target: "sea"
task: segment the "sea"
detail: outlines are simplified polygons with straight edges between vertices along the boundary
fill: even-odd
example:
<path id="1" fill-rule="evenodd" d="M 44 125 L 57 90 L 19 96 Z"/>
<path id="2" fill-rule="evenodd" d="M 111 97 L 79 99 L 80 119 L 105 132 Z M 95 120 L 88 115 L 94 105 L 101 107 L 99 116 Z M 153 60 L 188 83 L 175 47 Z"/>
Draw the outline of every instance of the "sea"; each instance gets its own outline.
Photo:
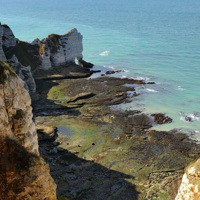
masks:
<path id="1" fill-rule="evenodd" d="M 83 44 L 84 48 L 83 55 L 85 60 L 95 64 L 95 69 L 108 70 L 124 70 L 124 72 L 114 76 L 143 79 L 147 82 L 152 81 L 157 84 L 151 85 L 136 86 L 136 91 L 142 95 L 134 98 L 133 102 L 123 106 L 123 109 L 132 110 L 140 110 L 148 114 L 161 112 L 174 119 L 173 123 L 164 125 L 156 125 L 152 128 L 159 130 L 164 130 L 179 129 L 191 135 L 200 141 L 200 0 L 103 0 L 99 1 L 91 0 L 36 0 L 32 1 L 22 0 L 0 0 L 0 19 L 1 23 L 9 25 L 18 39 L 30 42 L 37 38 L 41 39 L 52 33 L 63 34 L 67 32 L 73 28 L 77 28 L 79 32 L 83 35 Z"/>

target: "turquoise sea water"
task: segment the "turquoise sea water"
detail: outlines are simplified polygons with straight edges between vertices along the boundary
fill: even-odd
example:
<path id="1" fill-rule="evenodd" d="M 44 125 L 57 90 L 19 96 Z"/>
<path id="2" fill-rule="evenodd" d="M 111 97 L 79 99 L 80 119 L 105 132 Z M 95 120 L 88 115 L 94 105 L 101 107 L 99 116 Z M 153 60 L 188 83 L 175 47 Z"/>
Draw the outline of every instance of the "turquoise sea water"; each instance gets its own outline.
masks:
<path id="1" fill-rule="evenodd" d="M 200 79 L 200 0 L 194 0 L 103 0 L 99 1 L 89 0 L 61 0 L 57 1 L 53 0 L 36 0 L 32 1 L 20 0 L 0 0 L 0 21 L 9 25 L 17 37 L 22 40 L 31 41 L 37 37 L 41 39 L 52 33 L 58 33 L 63 34 L 75 27 L 81 32 L 84 37 L 83 43 L 84 47 L 83 55 L 85 59 L 96 64 L 98 66 L 112 67 L 116 69 L 125 69 L 126 71 L 122 76 L 143 78 L 150 81 L 155 81 L 157 85 L 149 85 L 137 90 L 142 93 L 132 104 L 126 106 L 129 109 L 140 109 L 147 113 L 152 112 L 164 112 L 175 120 L 172 124 L 164 126 L 158 126 L 155 128 L 168 130 L 174 128 L 182 128 L 196 130 L 196 136 L 200 139 Z M 194 122 L 185 122 L 185 115 L 190 116 Z"/>

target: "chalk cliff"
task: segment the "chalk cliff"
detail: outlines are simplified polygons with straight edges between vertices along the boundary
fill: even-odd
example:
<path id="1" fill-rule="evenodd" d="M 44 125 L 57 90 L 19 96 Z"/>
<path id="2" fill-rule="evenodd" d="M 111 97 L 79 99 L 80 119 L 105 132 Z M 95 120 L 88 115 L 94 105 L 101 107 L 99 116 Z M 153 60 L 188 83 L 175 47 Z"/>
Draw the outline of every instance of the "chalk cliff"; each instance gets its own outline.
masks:
<path id="1" fill-rule="evenodd" d="M 43 69 L 48 69 L 52 67 L 53 66 L 58 66 L 63 65 L 67 63 L 75 63 L 75 59 L 78 58 L 82 58 L 82 53 L 83 49 L 82 42 L 82 35 L 76 30 L 78 29 L 72 29 L 71 31 L 66 34 L 62 35 L 51 34 L 46 38 L 44 39 L 39 43 L 40 47 L 40 54 L 42 61 L 41 66 L 39 66 Z"/>
<path id="2" fill-rule="evenodd" d="M 183 176 L 181 184 L 177 195 L 175 199 L 176 200 L 199 200 L 200 198 L 200 159 L 199 159 L 194 163 L 193 163 L 185 170 L 185 174 Z"/>
<path id="3" fill-rule="evenodd" d="M 36 39 L 31 43 L 26 42 L 14 39 L 12 32 L 9 27 L 9 30 L 6 25 L 1 25 L 2 30 L 6 31 L 6 33 L 1 33 L 2 37 L 5 38 L 2 34 L 6 34 L 6 40 L 2 40 L 2 44 L 4 52 L 1 52 L 0 57 L 5 59 L 4 53 L 7 59 L 11 59 L 15 55 L 20 63 L 24 66 L 30 66 L 33 73 L 41 69 L 43 70 L 47 70 L 53 67 L 58 66 L 75 63 L 76 58 L 78 62 L 78 60 L 83 58 L 82 53 L 83 49 L 82 40 L 82 35 L 76 30 L 78 29 L 73 29 L 69 32 L 63 35 L 52 34 L 42 40 Z"/>
<path id="4" fill-rule="evenodd" d="M 0 199 L 32 199 L 41 200 L 47 199 L 52 200 L 56 199 L 56 187 L 54 182 L 50 175 L 48 166 L 46 164 L 39 154 L 37 136 L 35 126 L 32 120 L 33 115 L 32 114 L 31 102 L 30 97 L 27 91 L 24 87 L 23 81 L 21 80 L 7 63 L 0 60 L 0 164 L 1 168 L 0 173 Z"/>
<path id="5" fill-rule="evenodd" d="M 66 66 L 70 64 L 75 64 L 76 60 L 79 65 L 83 67 L 87 67 L 91 68 L 93 65 L 84 61 L 82 55 L 83 47 L 82 42 L 83 36 L 76 30 L 78 29 L 73 29 L 69 32 L 63 35 L 52 34 L 42 40 L 36 39 L 31 43 L 22 41 L 16 39 L 12 31 L 9 26 L 0 24 L 0 59 L 8 62 L 15 71 L 25 83 L 26 89 L 30 92 L 35 92 L 36 88 L 34 76 L 40 74 L 41 70 L 44 71 L 49 70 L 53 67 Z"/>

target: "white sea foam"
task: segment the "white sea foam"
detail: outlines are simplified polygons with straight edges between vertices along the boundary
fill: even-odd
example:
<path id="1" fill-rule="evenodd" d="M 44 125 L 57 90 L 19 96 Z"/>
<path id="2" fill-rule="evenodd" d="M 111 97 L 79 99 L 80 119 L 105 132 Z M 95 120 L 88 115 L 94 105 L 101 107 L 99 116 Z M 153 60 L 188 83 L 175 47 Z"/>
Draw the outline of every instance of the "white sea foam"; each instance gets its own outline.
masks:
<path id="1" fill-rule="evenodd" d="M 153 89 L 147 88 L 145 89 L 148 91 L 154 93 L 158 92 L 158 91 Z"/>
<path id="2" fill-rule="evenodd" d="M 98 55 L 103 56 L 108 56 L 110 52 L 111 51 L 106 51 L 108 50 L 102 52 Z"/>
<path id="3" fill-rule="evenodd" d="M 135 79 L 140 80 L 149 81 L 151 79 L 147 77 L 137 76 L 139 77 L 135 77 Z"/>
<path id="4" fill-rule="evenodd" d="M 179 114 L 181 115 L 180 120 L 184 121 L 190 123 L 188 122 L 199 121 L 200 119 L 200 113 L 198 112 L 192 113 L 188 113 L 180 112 Z"/>
<path id="5" fill-rule="evenodd" d="M 103 66 L 103 68 L 110 69 L 114 70 L 115 68 L 112 66 Z"/>
<path id="6" fill-rule="evenodd" d="M 181 91 L 187 90 L 181 86 L 178 86 L 178 90 Z"/>

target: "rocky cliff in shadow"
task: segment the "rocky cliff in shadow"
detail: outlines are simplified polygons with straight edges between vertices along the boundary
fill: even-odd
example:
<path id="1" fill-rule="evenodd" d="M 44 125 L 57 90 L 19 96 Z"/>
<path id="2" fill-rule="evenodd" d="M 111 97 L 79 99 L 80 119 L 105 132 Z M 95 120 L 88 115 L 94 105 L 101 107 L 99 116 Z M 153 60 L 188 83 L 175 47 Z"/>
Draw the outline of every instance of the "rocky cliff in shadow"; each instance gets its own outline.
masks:
<path id="1" fill-rule="evenodd" d="M 0 173 L 0 199 L 6 199 L 10 200 L 17 199 L 30 199 L 41 200 L 47 199 L 52 200 L 56 199 L 56 186 L 50 175 L 48 166 L 40 155 L 38 149 L 38 140 L 35 127 L 32 118 L 33 117 L 32 112 L 30 96 L 24 86 L 23 82 L 6 62 L 0 60 L 0 133 L 0 164 L 1 168 Z"/>

